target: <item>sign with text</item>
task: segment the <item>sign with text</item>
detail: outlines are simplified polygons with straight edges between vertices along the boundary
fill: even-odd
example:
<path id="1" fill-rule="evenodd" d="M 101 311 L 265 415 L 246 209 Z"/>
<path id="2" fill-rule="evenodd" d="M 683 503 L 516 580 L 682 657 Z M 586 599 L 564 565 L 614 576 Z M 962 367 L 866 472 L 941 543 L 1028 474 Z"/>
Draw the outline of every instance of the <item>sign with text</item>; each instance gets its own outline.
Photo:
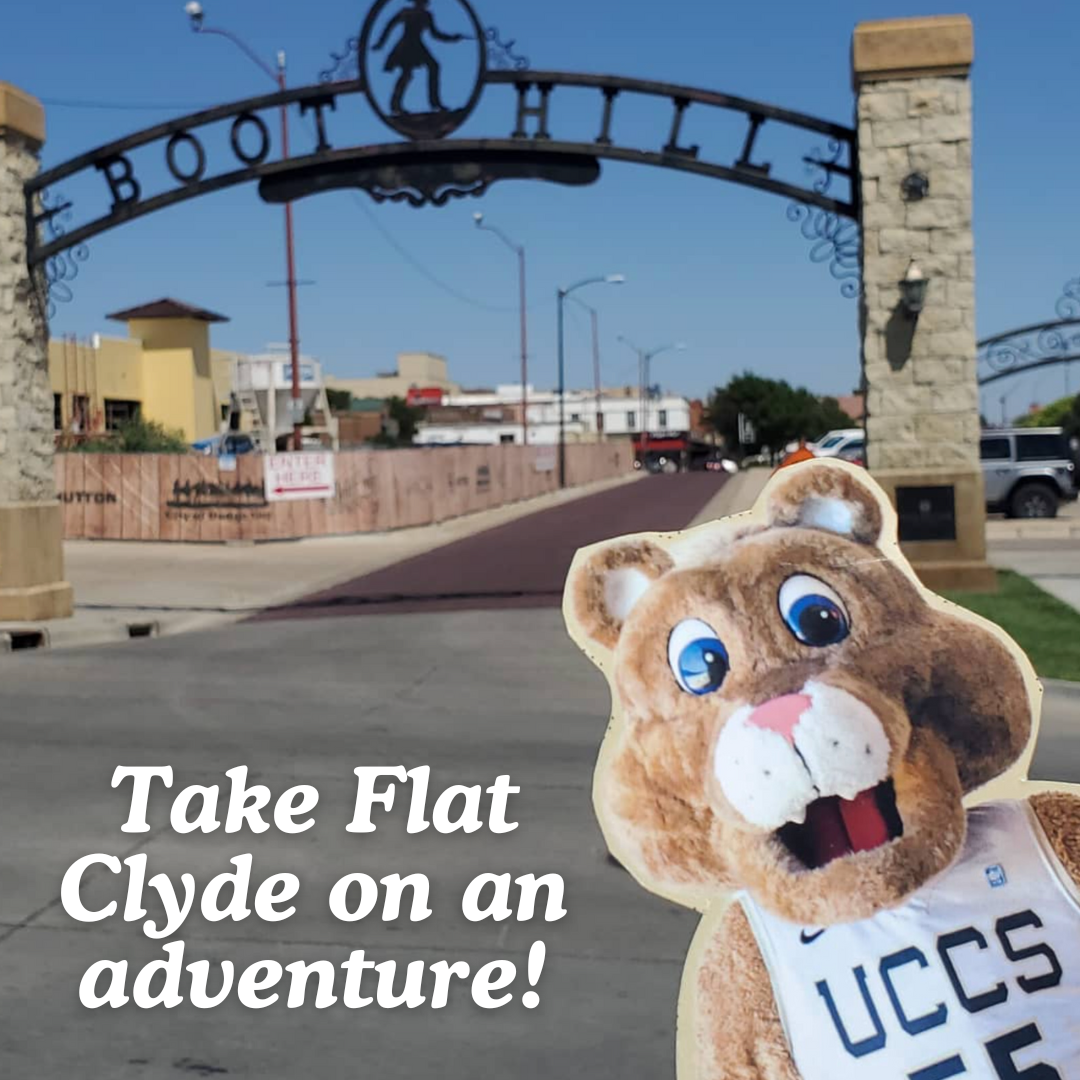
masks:
<path id="1" fill-rule="evenodd" d="M 557 450 L 555 446 L 544 446 L 537 449 L 534 460 L 534 469 L 537 473 L 554 471 L 557 464 Z"/>
<path id="2" fill-rule="evenodd" d="M 328 452 L 296 452 L 292 453 L 267 454 L 264 459 L 265 479 L 265 496 L 268 501 L 331 498 L 335 494 L 334 455 Z"/>

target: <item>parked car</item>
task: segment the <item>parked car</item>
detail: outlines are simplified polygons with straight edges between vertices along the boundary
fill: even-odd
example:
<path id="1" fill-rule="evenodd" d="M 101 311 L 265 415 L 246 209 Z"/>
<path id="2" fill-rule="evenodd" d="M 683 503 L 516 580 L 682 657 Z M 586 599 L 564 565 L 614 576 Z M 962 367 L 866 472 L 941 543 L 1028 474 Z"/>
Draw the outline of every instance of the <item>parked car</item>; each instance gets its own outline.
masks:
<path id="1" fill-rule="evenodd" d="M 710 458 L 705 462 L 704 467 L 706 471 L 721 472 L 725 472 L 731 474 L 737 473 L 739 468 L 737 463 L 731 459 L 726 458 Z"/>
<path id="2" fill-rule="evenodd" d="M 836 454 L 853 440 L 865 441 L 864 430 L 860 428 L 852 428 L 850 429 L 839 429 L 828 432 L 818 440 L 812 443 L 807 443 L 807 448 L 813 451 L 818 457 L 828 457 Z"/>
<path id="3" fill-rule="evenodd" d="M 823 444 L 817 447 L 814 451 L 815 456 L 824 458 L 837 457 L 847 461 L 865 457 L 865 434 L 860 428 L 843 434 L 833 440 L 827 447 Z"/>
<path id="4" fill-rule="evenodd" d="M 220 435 L 196 442 L 191 446 L 195 451 L 210 456 L 220 457 L 250 453 L 256 451 L 256 446 L 250 435 L 239 433 L 230 433 L 224 436 Z"/>
<path id="5" fill-rule="evenodd" d="M 980 442 L 980 455 L 986 491 L 987 509 L 1019 518 L 1047 518 L 1056 516 L 1061 502 L 1077 499 L 1076 469 L 1069 442 L 1061 428 L 1012 428 L 983 431 Z"/>
<path id="6" fill-rule="evenodd" d="M 832 456 L 839 460 L 847 461 L 860 466 L 865 467 L 866 463 L 865 458 L 865 439 L 849 441 L 842 449 Z"/>
<path id="7" fill-rule="evenodd" d="M 767 467 L 773 464 L 771 453 L 763 452 L 755 455 L 744 457 L 741 462 L 741 469 L 747 469 L 757 467 Z"/>

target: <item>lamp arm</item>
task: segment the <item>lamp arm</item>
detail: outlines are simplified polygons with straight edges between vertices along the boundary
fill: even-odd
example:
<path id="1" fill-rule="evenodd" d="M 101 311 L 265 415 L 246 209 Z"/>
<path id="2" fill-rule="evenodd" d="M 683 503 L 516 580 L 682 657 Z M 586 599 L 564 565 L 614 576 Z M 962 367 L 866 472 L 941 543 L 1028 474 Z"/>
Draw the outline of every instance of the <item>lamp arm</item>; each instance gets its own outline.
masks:
<path id="1" fill-rule="evenodd" d="M 582 280 L 560 291 L 565 297 L 585 286 L 596 283 L 601 283 L 606 281 L 605 277 L 593 276 Z"/>
<path id="2" fill-rule="evenodd" d="M 279 73 L 275 73 L 251 48 L 238 37 L 229 31 L 223 29 L 202 25 L 196 28 L 195 32 L 201 34 L 210 34 L 223 37 L 230 41 L 243 52 L 254 63 L 276 83 L 280 83 Z"/>

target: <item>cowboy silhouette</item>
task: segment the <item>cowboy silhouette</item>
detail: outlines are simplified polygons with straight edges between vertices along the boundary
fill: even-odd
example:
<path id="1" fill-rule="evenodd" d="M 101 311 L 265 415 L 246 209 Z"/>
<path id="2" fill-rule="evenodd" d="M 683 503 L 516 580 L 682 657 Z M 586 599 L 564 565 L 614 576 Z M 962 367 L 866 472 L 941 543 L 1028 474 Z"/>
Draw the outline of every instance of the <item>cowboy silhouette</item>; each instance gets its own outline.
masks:
<path id="1" fill-rule="evenodd" d="M 417 68 L 426 68 L 428 75 L 428 97 L 431 110 L 439 112 L 447 111 L 440 98 L 439 88 L 440 66 L 424 43 L 423 36 L 427 31 L 439 42 L 459 42 L 466 39 L 462 34 L 444 34 L 435 25 L 428 7 L 431 0 L 410 0 L 410 6 L 403 9 L 390 20 L 374 47 L 377 52 L 384 47 L 390 35 L 399 24 L 402 28 L 402 35 L 388 55 L 384 68 L 388 72 L 397 70 L 401 72 L 391 98 L 390 111 L 394 116 L 404 113 L 403 98 Z"/>

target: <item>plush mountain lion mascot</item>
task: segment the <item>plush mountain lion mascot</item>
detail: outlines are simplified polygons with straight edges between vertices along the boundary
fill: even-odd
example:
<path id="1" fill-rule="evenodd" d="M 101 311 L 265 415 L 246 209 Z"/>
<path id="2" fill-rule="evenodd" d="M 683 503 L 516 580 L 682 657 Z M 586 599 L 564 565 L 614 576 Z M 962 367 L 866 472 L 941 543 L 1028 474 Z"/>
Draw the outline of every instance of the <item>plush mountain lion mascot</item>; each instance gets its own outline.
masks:
<path id="1" fill-rule="evenodd" d="M 568 578 L 564 606 L 570 633 L 610 680 L 615 708 L 596 771 L 594 804 L 611 850 L 645 888 L 704 913 L 683 975 L 678 1052 L 680 1080 L 942 1080 L 950 1078 L 1080 1079 L 1080 797 L 1024 780 L 1035 742 L 1040 689 L 1027 658 L 1000 629 L 924 590 L 899 552 L 893 508 L 863 470 L 819 459 L 778 472 L 751 513 L 677 534 L 627 536 L 579 551 Z"/>

